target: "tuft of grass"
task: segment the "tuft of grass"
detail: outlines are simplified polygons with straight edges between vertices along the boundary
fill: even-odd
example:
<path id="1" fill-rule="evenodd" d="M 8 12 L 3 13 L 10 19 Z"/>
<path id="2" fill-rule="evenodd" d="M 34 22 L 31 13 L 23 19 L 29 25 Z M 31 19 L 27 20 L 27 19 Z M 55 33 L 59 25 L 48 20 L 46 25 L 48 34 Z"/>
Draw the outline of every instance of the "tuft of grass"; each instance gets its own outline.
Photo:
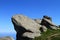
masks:
<path id="1" fill-rule="evenodd" d="M 43 34 L 39 37 L 34 38 L 34 40 L 60 40 L 60 29 L 58 30 L 54 30 L 48 29 L 47 32 L 43 32 L 40 34 Z"/>

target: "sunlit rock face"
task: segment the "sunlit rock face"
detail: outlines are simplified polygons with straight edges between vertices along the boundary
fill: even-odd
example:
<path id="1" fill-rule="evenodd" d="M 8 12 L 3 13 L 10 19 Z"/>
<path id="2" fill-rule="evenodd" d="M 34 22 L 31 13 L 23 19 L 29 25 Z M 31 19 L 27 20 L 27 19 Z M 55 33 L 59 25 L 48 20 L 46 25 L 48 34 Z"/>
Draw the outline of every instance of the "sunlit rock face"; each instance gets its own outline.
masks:
<path id="1" fill-rule="evenodd" d="M 29 40 L 39 36 L 41 36 L 41 34 L 39 33 L 41 33 L 39 29 L 40 29 L 41 25 L 40 25 L 30 18 L 26 17 L 28 16 L 20 15 L 14 15 L 12 18 L 12 22 L 17 33 L 16 38 L 17 36 L 17 40 L 26 40 L 24 39 L 28 40 L 27 39 Z"/>
<path id="2" fill-rule="evenodd" d="M 36 37 L 37 37 L 41 36 L 41 32 L 46 32 L 48 28 L 49 29 L 54 29 L 55 30 L 59 29 L 52 21 L 51 17 L 47 16 L 43 16 L 43 18 L 41 19 L 32 19 L 26 16 L 19 14 L 20 15 L 16 15 L 12 16 L 12 22 L 14 26 L 14 28 L 16 32 L 16 40 L 31 40 L 35 38 Z"/>
<path id="3" fill-rule="evenodd" d="M 11 37 L 8 36 L 0 38 L 0 40 L 15 40 Z"/>
<path id="4" fill-rule="evenodd" d="M 50 29 L 54 29 L 57 30 L 58 28 L 57 27 L 52 21 L 51 17 L 47 16 L 43 16 L 41 23 L 41 25 L 43 25 Z"/>

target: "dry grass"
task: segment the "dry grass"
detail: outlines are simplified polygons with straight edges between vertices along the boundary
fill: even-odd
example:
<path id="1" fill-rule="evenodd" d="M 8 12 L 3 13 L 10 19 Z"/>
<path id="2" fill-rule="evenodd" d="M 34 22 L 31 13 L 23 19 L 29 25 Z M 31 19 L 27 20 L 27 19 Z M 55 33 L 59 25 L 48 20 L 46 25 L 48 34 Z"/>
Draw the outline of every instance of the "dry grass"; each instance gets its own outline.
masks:
<path id="1" fill-rule="evenodd" d="M 54 30 L 48 29 L 48 31 L 47 32 L 43 32 L 41 33 L 42 35 L 41 36 L 34 39 L 35 40 L 60 40 L 60 29 L 58 30 Z"/>

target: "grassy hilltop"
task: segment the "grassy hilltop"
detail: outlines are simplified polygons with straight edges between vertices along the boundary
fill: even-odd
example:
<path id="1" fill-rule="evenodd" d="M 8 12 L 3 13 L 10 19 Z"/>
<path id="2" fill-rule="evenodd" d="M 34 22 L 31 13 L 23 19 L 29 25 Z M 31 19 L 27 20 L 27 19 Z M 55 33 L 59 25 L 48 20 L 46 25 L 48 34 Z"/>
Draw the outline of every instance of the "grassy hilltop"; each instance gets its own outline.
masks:
<path id="1" fill-rule="evenodd" d="M 60 40 L 60 29 L 58 30 L 54 30 L 48 29 L 47 32 L 43 32 L 41 33 L 42 35 L 41 36 L 34 39 L 35 40 Z"/>

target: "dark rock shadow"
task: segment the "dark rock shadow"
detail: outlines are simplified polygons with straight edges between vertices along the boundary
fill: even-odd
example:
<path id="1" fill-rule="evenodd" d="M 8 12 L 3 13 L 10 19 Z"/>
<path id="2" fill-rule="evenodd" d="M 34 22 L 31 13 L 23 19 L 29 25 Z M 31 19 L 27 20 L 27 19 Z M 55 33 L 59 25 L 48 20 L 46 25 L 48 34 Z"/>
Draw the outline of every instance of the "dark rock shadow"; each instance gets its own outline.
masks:
<path id="1" fill-rule="evenodd" d="M 29 32 L 34 33 L 32 31 L 28 30 L 27 30 L 21 26 L 16 25 L 13 21 L 12 22 L 14 26 L 14 28 L 16 32 L 16 40 L 32 40 L 32 38 L 25 37 L 21 36 L 24 34 L 22 33 Z"/>

